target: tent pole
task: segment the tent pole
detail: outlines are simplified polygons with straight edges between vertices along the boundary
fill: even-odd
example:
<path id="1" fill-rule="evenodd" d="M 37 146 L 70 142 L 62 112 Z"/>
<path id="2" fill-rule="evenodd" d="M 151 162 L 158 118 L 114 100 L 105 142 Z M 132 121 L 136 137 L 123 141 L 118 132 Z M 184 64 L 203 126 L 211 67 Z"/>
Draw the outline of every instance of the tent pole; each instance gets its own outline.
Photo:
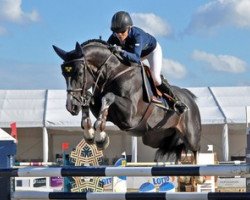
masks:
<path id="1" fill-rule="evenodd" d="M 48 156 L 49 150 L 48 145 L 49 147 L 48 137 L 48 133 L 46 127 L 43 127 L 43 162 L 46 162 L 47 164 L 48 160 Z"/>
<path id="2" fill-rule="evenodd" d="M 46 90 L 45 97 L 44 109 L 43 124 L 43 162 L 48 162 L 49 152 L 49 141 L 48 134 L 46 126 L 47 109 L 48 97 L 48 90 Z"/>
<path id="3" fill-rule="evenodd" d="M 133 135 L 132 140 L 132 162 L 137 162 L 137 137 L 134 137 Z"/>
<path id="4" fill-rule="evenodd" d="M 212 88 L 208 87 L 209 90 L 214 99 L 214 100 L 218 107 L 221 113 L 224 118 L 224 121 L 225 123 L 223 127 L 222 137 L 223 157 L 224 161 L 229 161 L 229 139 L 228 126 L 228 122 L 227 117 L 224 112 L 213 91 Z"/>
<path id="5" fill-rule="evenodd" d="M 224 124 L 222 134 L 222 139 L 223 155 L 223 160 L 225 161 L 229 161 L 229 139 L 228 128 L 228 124 L 226 124 L 228 123 Z"/>

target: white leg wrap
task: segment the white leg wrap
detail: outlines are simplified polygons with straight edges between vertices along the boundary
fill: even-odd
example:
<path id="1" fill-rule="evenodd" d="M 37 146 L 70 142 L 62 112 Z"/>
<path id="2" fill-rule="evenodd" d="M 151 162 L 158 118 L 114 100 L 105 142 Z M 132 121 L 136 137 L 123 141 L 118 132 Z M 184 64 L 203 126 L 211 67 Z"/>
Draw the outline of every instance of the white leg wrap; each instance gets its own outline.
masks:
<path id="1" fill-rule="evenodd" d="M 97 132 L 95 135 L 95 141 L 98 142 L 104 141 L 107 136 L 106 132 L 102 131 L 103 132 Z"/>
<path id="2" fill-rule="evenodd" d="M 94 138 L 95 130 L 92 128 L 88 129 L 90 130 L 85 130 L 84 128 L 84 138 L 87 139 L 93 139 Z"/>

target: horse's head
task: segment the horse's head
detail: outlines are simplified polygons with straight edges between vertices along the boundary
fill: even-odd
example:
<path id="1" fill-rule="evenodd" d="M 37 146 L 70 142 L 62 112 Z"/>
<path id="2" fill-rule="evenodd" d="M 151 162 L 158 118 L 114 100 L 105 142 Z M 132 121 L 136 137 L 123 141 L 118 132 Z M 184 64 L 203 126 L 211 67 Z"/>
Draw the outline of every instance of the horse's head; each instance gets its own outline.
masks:
<path id="1" fill-rule="evenodd" d="M 82 106 L 89 106 L 89 102 L 91 97 L 90 93 L 88 91 L 93 84 L 94 83 L 92 71 L 88 69 L 88 67 L 82 46 L 78 43 L 76 43 L 75 49 L 69 52 L 67 52 L 55 46 L 53 46 L 54 49 L 58 56 L 62 58 L 64 61 L 62 65 L 61 64 L 62 73 L 66 81 L 67 87 L 67 96 L 66 107 L 69 112 L 73 115 L 77 115 L 79 113 Z"/>

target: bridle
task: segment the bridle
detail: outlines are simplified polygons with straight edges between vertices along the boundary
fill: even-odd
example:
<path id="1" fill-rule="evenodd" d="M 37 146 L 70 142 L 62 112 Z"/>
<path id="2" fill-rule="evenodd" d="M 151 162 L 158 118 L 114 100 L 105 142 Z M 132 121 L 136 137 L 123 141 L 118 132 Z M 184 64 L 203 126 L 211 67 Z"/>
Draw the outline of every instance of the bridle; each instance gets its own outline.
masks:
<path id="1" fill-rule="evenodd" d="M 63 63 L 62 66 L 65 65 L 75 62 L 81 62 L 80 64 L 83 69 L 83 73 L 84 78 L 82 86 L 82 88 L 78 88 L 72 89 L 71 85 L 71 76 L 66 76 L 68 82 L 67 93 L 71 95 L 75 100 L 79 102 L 79 103 L 82 107 L 86 107 L 90 105 L 89 104 L 98 86 L 98 83 L 103 72 L 106 67 L 107 69 L 108 64 L 107 63 L 113 54 L 111 51 L 110 53 L 104 61 L 98 68 L 99 70 L 96 72 L 89 66 L 87 62 L 85 57 L 83 56 L 80 58 L 69 61 Z M 88 84 L 87 75 L 86 77 L 88 71 L 89 72 L 93 78 L 94 82 L 94 87 L 92 93 L 90 93 L 87 89 L 87 82 Z M 133 70 L 133 67 L 128 67 L 117 74 L 108 82 L 111 82 L 123 74 L 129 71 Z M 103 85 L 102 83 L 102 87 L 100 90 L 102 91 L 107 82 L 107 80 Z M 80 93 L 80 99 L 75 95 L 73 94 L 76 93 Z"/>
<path id="2" fill-rule="evenodd" d="M 83 68 L 83 72 L 84 80 L 83 78 L 82 88 L 76 88 L 72 89 L 71 84 L 71 76 L 66 76 L 68 84 L 67 89 L 67 93 L 71 95 L 75 100 L 79 102 L 81 106 L 88 106 L 93 95 L 92 94 L 88 91 L 87 90 L 87 82 L 88 84 L 87 75 L 87 71 L 89 72 L 95 81 L 94 84 L 93 94 L 94 94 L 95 91 L 101 75 L 103 71 L 107 65 L 108 60 L 110 59 L 113 54 L 111 52 L 100 66 L 98 71 L 96 72 L 97 76 L 96 76 L 94 71 L 93 70 L 88 64 L 86 61 L 86 59 L 84 56 L 78 59 L 74 59 L 70 61 L 65 62 L 61 65 L 67 65 L 74 62 L 81 62 L 80 64 Z M 75 95 L 73 94 L 76 93 L 80 93 L 80 99 Z"/>

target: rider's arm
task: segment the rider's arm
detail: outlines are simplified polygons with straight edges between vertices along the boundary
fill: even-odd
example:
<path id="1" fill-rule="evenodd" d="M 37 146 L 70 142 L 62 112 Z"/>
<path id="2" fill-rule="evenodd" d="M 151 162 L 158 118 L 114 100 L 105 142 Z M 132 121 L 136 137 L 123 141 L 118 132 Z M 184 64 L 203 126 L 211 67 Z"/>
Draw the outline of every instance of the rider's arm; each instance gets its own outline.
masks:
<path id="1" fill-rule="evenodd" d="M 125 50 L 127 49 L 122 49 L 125 51 L 121 52 L 121 56 L 122 56 L 126 59 L 133 62 L 140 63 L 140 59 L 142 48 L 141 42 L 142 40 L 141 36 L 139 34 L 135 34 L 133 38 L 134 42 L 132 52 L 129 52 Z M 118 38 L 113 35 L 115 34 L 112 34 L 107 41 L 108 43 L 112 45 L 116 45 L 120 46 L 120 44 Z"/>
<path id="2" fill-rule="evenodd" d="M 140 59 L 142 50 L 142 39 L 140 35 L 138 34 L 134 36 L 134 45 L 132 51 L 133 52 L 129 52 L 125 50 L 124 51 L 121 55 L 130 61 L 138 63 L 140 63 Z"/>

